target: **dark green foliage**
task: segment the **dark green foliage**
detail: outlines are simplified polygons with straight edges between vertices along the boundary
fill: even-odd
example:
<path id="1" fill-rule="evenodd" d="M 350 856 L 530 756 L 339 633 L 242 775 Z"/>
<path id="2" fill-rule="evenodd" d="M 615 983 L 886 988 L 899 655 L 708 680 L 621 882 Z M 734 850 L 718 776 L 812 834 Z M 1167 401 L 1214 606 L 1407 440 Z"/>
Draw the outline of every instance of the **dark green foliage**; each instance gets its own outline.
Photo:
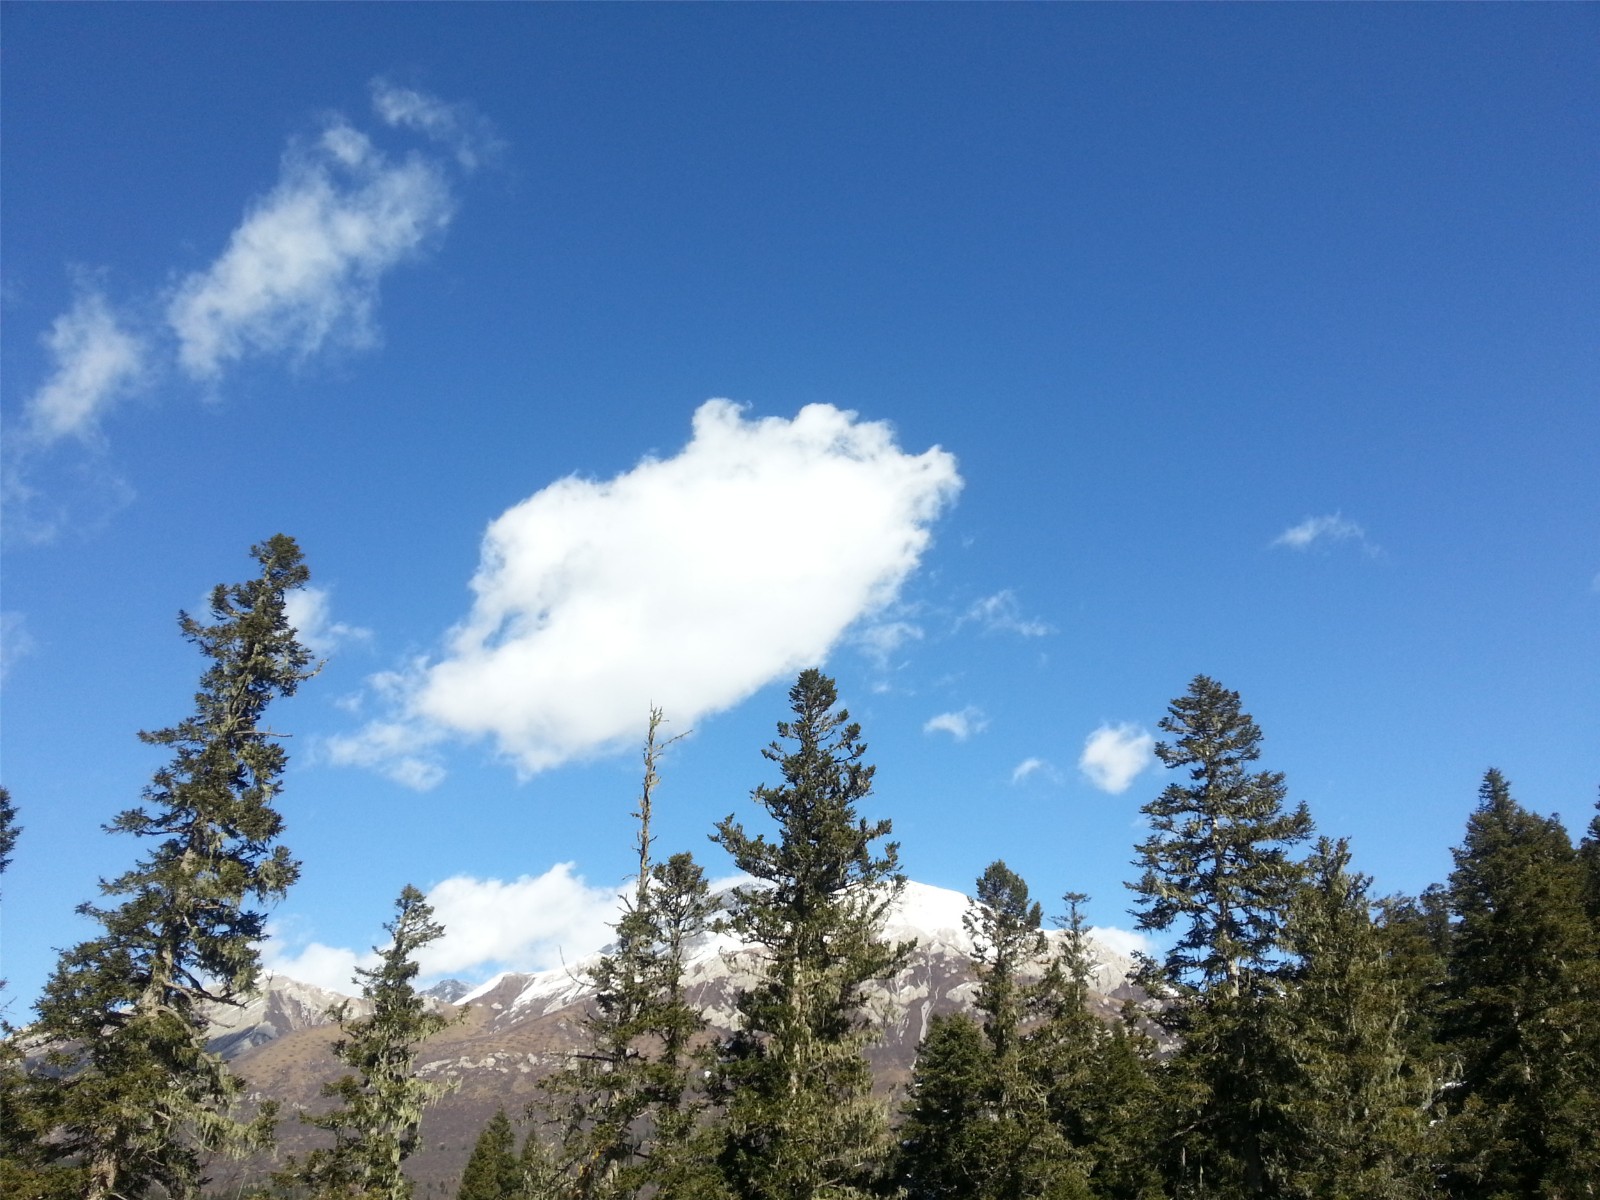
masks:
<path id="1" fill-rule="evenodd" d="M 408 1200 L 413 1186 L 402 1170 L 404 1161 L 418 1148 L 423 1111 L 447 1088 L 417 1078 L 414 1069 L 418 1045 L 452 1023 L 415 990 L 417 951 L 444 935 L 422 893 L 408 884 L 397 899 L 395 919 L 385 926 L 392 940 L 380 950 L 378 967 L 356 970 L 371 1014 L 351 1020 L 347 1003 L 331 1011 L 343 1033 L 334 1046 L 334 1055 L 352 1071 L 323 1089 L 323 1094 L 341 1102 L 334 1110 L 302 1119 L 333 1134 L 333 1147 L 312 1151 L 302 1163 L 291 1165 L 284 1177 L 307 1186 L 315 1197 L 360 1197 L 364 1200 Z"/>
<path id="2" fill-rule="evenodd" d="M 1424 1150 L 1428 1110 L 1435 1081 L 1410 1058 L 1413 986 L 1404 964 L 1394 962 L 1389 943 L 1372 920 L 1368 877 L 1350 871 L 1347 845 L 1323 838 L 1308 861 L 1308 878 L 1297 890 L 1289 915 L 1286 944 L 1294 963 L 1282 978 L 1283 992 L 1264 1034 L 1277 1043 L 1272 1058 L 1290 1065 L 1273 1105 L 1281 1114 L 1270 1170 L 1277 1193 L 1287 1197 L 1335 1197 L 1353 1200 L 1393 1200 L 1430 1194 L 1431 1174 Z"/>
<path id="3" fill-rule="evenodd" d="M 1441 1035 L 1460 1077 L 1445 1093 L 1448 1188 L 1453 1197 L 1543 1196 L 1562 1197 L 1594 1196 L 1600 1164 L 1600 961 L 1594 927 L 1584 908 L 1584 870 L 1560 821 L 1531 813 L 1516 802 L 1498 770 L 1486 773 L 1448 888 L 1456 925 L 1451 941 Z"/>
<path id="4" fill-rule="evenodd" d="M 503 1108 L 498 1110 L 480 1135 L 464 1169 L 456 1200 L 520 1200 L 524 1190 L 522 1166 L 516 1151 L 514 1132 Z"/>
<path id="5" fill-rule="evenodd" d="M 992 1053 L 983 1031 L 968 1015 L 960 1013 L 934 1015 L 920 1045 L 903 1119 L 897 1130 L 899 1145 L 896 1180 L 913 1200 L 964 1200 L 977 1196 L 987 1169 L 988 1096 Z"/>
<path id="6" fill-rule="evenodd" d="M 1187 782 L 1174 782 L 1144 808 L 1153 832 L 1137 849 L 1141 879 L 1129 885 L 1136 894 L 1138 928 L 1161 932 L 1176 926 L 1181 933 L 1161 964 L 1152 964 L 1146 982 L 1170 1001 L 1161 1019 L 1184 1038 L 1180 1049 L 1162 1072 L 1174 1122 L 1168 1158 L 1175 1191 L 1218 1195 L 1259 1194 L 1265 1184 L 1264 1148 L 1280 1135 L 1274 1091 L 1285 1077 L 1286 1065 L 1269 1057 L 1276 1043 L 1262 1035 L 1278 997 L 1273 978 L 1281 965 L 1284 921 L 1302 872 L 1287 850 L 1311 835 L 1312 822 L 1303 805 L 1285 812 L 1283 775 L 1249 768 L 1260 756 L 1261 731 L 1240 705 L 1239 695 L 1199 675 L 1159 725 L 1176 740 L 1157 744 L 1156 754 L 1169 769 L 1185 769 Z"/>
<path id="7" fill-rule="evenodd" d="M 182 634 L 210 660 L 189 718 L 174 727 L 140 735 L 147 744 L 171 748 L 173 757 L 145 790 L 145 805 L 121 813 L 107 829 L 155 840 L 154 848 L 129 872 L 100 886 L 105 895 L 125 898 L 117 908 L 81 907 L 104 932 L 64 953 L 40 1003 L 37 1031 L 58 1046 L 57 1068 L 67 1075 L 54 1102 L 52 1149 L 87 1168 L 86 1196 L 138 1195 L 158 1184 L 174 1197 L 192 1197 L 200 1183 L 204 1153 L 258 1143 L 270 1133 L 271 1113 L 243 1126 L 226 1115 L 242 1086 L 204 1046 L 203 1002 L 236 999 L 253 990 L 259 969 L 255 943 L 263 936 L 264 914 L 245 905 L 281 898 L 299 870 L 277 839 L 283 824 L 272 804 L 287 757 L 273 734 L 258 725 L 271 699 L 292 694 L 310 674 L 310 657 L 285 618 L 285 593 L 306 583 L 309 576 L 293 539 L 279 535 L 251 550 L 262 570 L 249 583 L 215 588 L 210 599 L 211 624 L 180 614 Z"/>
<path id="8" fill-rule="evenodd" d="M 7 788 L 0 786 L 0 874 L 4 873 L 9 866 L 16 842 L 23 829 L 16 824 L 16 810 Z"/>
<path id="9" fill-rule="evenodd" d="M 1283 775 L 1247 769 L 1260 757 L 1261 730 L 1240 706 L 1240 696 L 1204 676 L 1196 676 L 1187 694 L 1173 701 L 1159 727 L 1176 741 L 1157 743 L 1156 754 L 1169 770 L 1187 769 L 1188 781 L 1169 784 L 1159 797 L 1142 808 L 1154 832 L 1137 849 L 1141 878 L 1130 886 L 1137 896 L 1139 929 L 1165 931 L 1176 925 L 1182 934 L 1166 956 L 1163 972 L 1170 984 L 1191 989 L 1242 992 L 1248 971 L 1270 967 L 1280 944 L 1280 928 L 1299 872 L 1286 849 L 1309 838 L 1313 824 L 1303 805 L 1286 813 Z"/>
<path id="10" fill-rule="evenodd" d="M 1597 802 L 1595 816 L 1591 821 L 1578 849 L 1579 857 L 1584 869 L 1585 906 L 1591 919 L 1600 931 L 1600 802 Z"/>
<path id="11" fill-rule="evenodd" d="M 863 1009 L 866 983 L 891 977 L 909 955 L 910 945 L 884 945 L 879 938 L 886 912 L 903 885 L 895 844 L 873 849 L 890 831 L 890 823 L 859 818 L 855 806 L 870 794 L 873 768 L 865 763 L 859 728 L 836 706 L 835 683 L 817 670 L 806 670 L 788 693 L 794 720 L 778 724 L 779 739 L 762 753 L 782 771 L 783 784 L 757 788 L 752 797 L 777 825 L 777 841 L 749 834 L 731 815 L 718 824 L 714 838 L 758 885 L 734 890 L 726 926 L 759 949 L 762 980 L 737 998 L 744 1027 L 722 1045 L 718 1083 L 725 1105 L 724 1177 L 737 1196 L 751 1200 L 809 1200 L 814 1196 L 846 1197 L 872 1187 L 888 1152 L 886 1112 L 871 1097 L 872 1076 L 863 1052 L 871 1031 Z"/>

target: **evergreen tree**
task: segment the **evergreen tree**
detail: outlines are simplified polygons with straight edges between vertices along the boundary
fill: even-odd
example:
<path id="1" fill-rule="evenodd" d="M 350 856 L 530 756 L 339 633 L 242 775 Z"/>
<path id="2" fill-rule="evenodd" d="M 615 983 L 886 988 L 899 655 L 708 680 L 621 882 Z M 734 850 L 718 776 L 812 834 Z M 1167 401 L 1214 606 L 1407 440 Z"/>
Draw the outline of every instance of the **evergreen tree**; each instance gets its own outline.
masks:
<path id="1" fill-rule="evenodd" d="M 264 914 L 245 905 L 280 898 L 299 870 L 278 840 L 283 821 L 273 805 L 287 756 L 260 721 L 272 698 L 291 695 L 310 674 L 310 658 L 285 616 L 285 594 L 309 578 L 294 540 L 280 534 L 252 549 L 261 573 L 247 583 L 217 587 L 210 596 L 210 625 L 180 613 L 181 633 L 209 659 L 192 716 L 170 728 L 139 735 L 148 744 L 173 749 L 173 760 L 157 772 L 145 793 L 146 806 L 123 811 L 107 830 L 155 840 L 154 847 L 133 870 L 100 885 L 105 896 L 126 897 L 117 908 L 81 907 L 104 931 L 63 954 L 39 1006 L 37 1032 L 57 1045 L 56 1069 L 64 1075 L 53 1113 L 52 1148 L 87 1168 L 87 1200 L 141 1195 L 157 1184 L 178 1200 L 193 1196 L 201 1183 L 201 1160 L 208 1151 L 258 1144 L 270 1134 L 271 1110 L 245 1125 L 227 1115 L 242 1087 L 217 1056 L 206 1053 L 203 1003 L 236 1001 L 252 991 L 260 968 L 255 944 L 264 936 Z"/>
<path id="2" fill-rule="evenodd" d="M 1272 1168 L 1278 1194 L 1288 1197 L 1347 1197 L 1351 1200 L 1398 1200 L 1429 1194 L 1430 1174 L 1425 1145 L 1426 1119 L 1435 1081 L 1408 1058 L 1411 984 L 1391 958 L 1383 935 L 1372 920 L 1368 877 L 1350 871 L 1348 845 L 1323 838 L 1308 862 L 1308 877 L 1296 893 L 1289 915 L 1287 940 L 1294 964 L 1284 977 L 1284 994 L 1268 1032 L 1282 1043 L 1274 1057 L 1293 1064 L 1278 1104 L 1285 1114 Z"/>
<path id="3" fill-rule="evenodd" d="M 1169 999 L 1162 1019 L 1183 1036 L 1182 1047 L 1163 1073 L 1175 1118 L 1171 1162 L 1177 1190 L 1220 1196 L 1261 1194 L 1265 1187 L 1263 1142 L 1271 1138 L 1272 1089 L 1283 1076 L 1284 1065 L 1264 1059 L 1260 1024 L 1269 1017 L 1286 913 L 1301 872 L 1287 851 L 1310 836 L 1313 823 L 1303 805 L 1286 812 L 1283 775 L 1249 768 L 1260 756 L 1261 731 L 1233 693 L 1205 676 L 1196 676 L 1186 694 L 1172 702 L 1159 727 L 1175 739 L 1157 744 L 1156 754 L 1168 769 L 1186 769 L 1187 781 L 1171 783 L 1143 809 L 1153 832 L 1137 849 L 1141 878 L 1130 886 L 1137 896 L 1137 927 L 1160 932 L 1178 926 L 1179 936 L 1161 964 L 1151 964 L 1145 981 Z"/>
<path id="4" fill-rule="evenodd" d="M 1487 772 L 1450 880 L 1448 901 L 1457 921 L 1450 947 L 1441 1035 L 1459 1070 L 1458 1083 L 1445 1091 L 1449 1194 L 1453 1197 L 1537 1196 L 1559 1198 L 1594 1196 L 1600 1183 L 1600 1051 L 1600 953 L 1593 924 L 1584 909 L 1584 870 L 1559 820 L 1539 816 L 1518 805 L 1498 770 Z"/>
<path id="5" fill-rule="evenodd" d="M 477 1140 L 465 1167 L 456 1200 L 520 1200 L 524 1189 L 522 1166 L 517 1155 L 513 1130 L 505 1111 L 502 1107 L 487 1124 Z"/>
<path id="6" fill-rule="evenodd" d="M 1160 1179 L 1151 1162 L 1155 1110 L 1160 1100 L 1149 1074 L 1154 1045 L 1137 1030 L 1136 1016 L 1129 1007 L 1118 1024 L 1110 1028 L 1090 1010 L 1091 984 L 1099 963 L 1082 911 L 1087 895 L 1070 891 L 1064 898 L 1068 911 L 1056 921 L 1062 931 L 1059 946 L 1038 986 L 1040 1021 L 1025 1041 L 1032 1072 L 1043 1087 L 1049 1120 L 1092 1196 L 1133 1200 L 1154 1194 Z"/>
<path id="7" fill-rule="evenodd" d="M 403 1163 L 419 1146 L 421 1121 L 426 1108 L 448 1088 L 419 1079 L 414 1070 L 418 1045 L 453 1022 L 416 991 L 417 951 L 444 935 L 422 893 L 408 884 L 397 899 L 395 919 L 384 927 L 391 935 L 389 946 L 377 950 L 380 962 L 372 969 L 357 968 L 363 995 L 372 1008 L 368 1016 L 351 1019 L 347 1002 L 330 1011 L 343 1033 L 332 1049 L 337 1059 L 352 1071 L 323 1089 L 323 1094 L 341 1101 L 334 1110 L 302 1119 L 333 1134 L 333 1147 L 315 1150 L 285 1172 L 285 1179 L 306 1185 L 317 1198 L 359 1197 L 363 1200 L 409 1200 L 413 1186 L 403 1172 Z"/>
<path id="8" fill-rule="evenodd" d="M 918 1049 L 912 1080 L 897 1133 L 898 1147 L 894 1179 L 911 1200 L 968 1200 L 979 1195 L 986 1177 L 989 1158 L 988 1133 L 988 1095 L 991 1072 L 991 1049 L 981 1028 L 965 1013 L 934 1015 Z"/>
<path id="9" fill-rule="evenodd" d="M 722 1168 L 729 1185 L 742 1200 L 806 1200 L 859 1195 L 872 1186 L 889 1152 L 886 1113 L 871 1097 L 872 1075 L 863 1052 L 871 1032 L 863 1010 L 866 983 L 891 977 L 909 956 L 910 944 L 886 945 L 880 940 L 886 914 L 904 884 L 894 843 L 873 848 L 891 832 L 890 821 L 859 818 L 855 806 L 870 794 L 874 768 L 865 763 L 859 728 L 837 704 L 835 682 L 813 668 L 802 673 L 788 694 L 794 719 L 778 724 L 779 739 L 762 752 L 782 770 L 782 785 L 757 787 L 752 797 L 777 825 L 777 841 L 750 835 L 732 815 L 719 823 L 714 838 L 758 884 L 733 891 L 725 926 L 759 949 L 761 980 L 736 998 L 743 1028 L 722 1044 L 718 1089 L 726 1099 Z"/>
<path id="10" fill-rule="evenodd" d="M 1579 846 L 1578 853 L 1584 869 L 1585 906 L 1598 931 L 1600 931 L 1600 801 L 1596 801 L 1596 814 L 1591 820 L 1586 833 Z"/>
<path id="11" fill-rule="evenodd" d="M 653 864 L 651 823 L 660 755 L 670 743 L 659 740 L 662 712 L 652 709 L 644 754 L 644 780 L 639 804 L 635 888 L 616 927 L 615 947 L 590 971 L 597 1006 L 586 1022 L 587 1047 L 570 1068 L 547 1081 L 547 1090 L 561 1099 L 561 1139 L 570 1195 L 588 1200 L 632 1195 L 649 1183 L 665 1196 L 692 1195 L 705 1177 L 704 1148 L 695 1145 L 700 1105 L 690 1095 L 691 1039 L 706 1023 L 684 998 L 683 975 L 690 942 L 706 930 L 715 908 L 702 870 L 686 852 Z"/>

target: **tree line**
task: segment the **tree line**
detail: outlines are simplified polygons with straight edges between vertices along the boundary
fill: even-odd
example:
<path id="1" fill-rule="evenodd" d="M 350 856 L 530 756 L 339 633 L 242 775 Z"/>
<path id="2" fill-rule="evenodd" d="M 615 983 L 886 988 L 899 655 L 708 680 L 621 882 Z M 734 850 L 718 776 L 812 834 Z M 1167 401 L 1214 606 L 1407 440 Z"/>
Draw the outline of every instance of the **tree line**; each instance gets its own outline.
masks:
<path id="1" fill-rule="evenodd" d="M 1169 706 L 1156 752 L 1174 780 L 1143 808 L 1149 835 L 1134 848 L 1133 914 L 1170 948 L 1138 964 L 1138 996 L 1108 1021 L 1089 1009 L 1096 960 L 1077 892 L 1066 894 L 1055 940 L 1025 881 L 1000 861 L 979 876 L 965 922 L 976 947 L 974 1011 L 934 1017 L 895 1111 L 875 1095 L 866 1052 L 880 1032 L 866 990 L 902 968 L 913 946 L 883 941 L 885 918 L 905 882 L 889 821 L 861 815 L 874 778 L 861 736 L 827 675 L 807 669 L 789 691 L 790 714 L 764 752 L 780 779 L 751 793 L 772 832 L 752 833 L 731 813 L 711 837 L 754 882 L 715 899 L 691 854 L 656 855 L 651 820 L 663 750 L 662 713 L 650 714 L 636 824 L 637 869 L 610 948 L 595 964 L 583 1042 L 528 1112 L 497 1113 L 482 1132 L 459 1186 L 459 1200 L 846 1200 L 900 1196 L 933 1200 L 1041 1200 L 1271 1197 L 1364 1200 L 1596 1196 L 1600 1182 L 1600 814 L 1576 847 L 1562 822 L 1522 807 L 1499 771 L 1487 771 L 1448 880 L 1415 896 L 1375 896 L 1344 840 L 1320 835 L 1279 774 L 1258 768 L 1264 737 L 1235 692 L 1201 675 Z M 244 1084 L 206 1045 L 205 1005 L 244 1002 L 257 988 L 264 905 L 282 897 L 297 875 L 274 804 L 286 758 L 263 713 L 316 671 L 285 615 L 285 595 L 309 579 L 297 545 L 282 534 L 254 548 L 259 576 L 212 592 L 209 624 L 180 614 L 181 631 L 209 661 L 190 718 L 142 738 L 173 751 L 136 806 L 106 827 L 154 842 L 132 870 L 101 885 L 105 905 L 82 906 L 102 932 L 61 955 L 31 1026 L 0 1041 L 0 1195 L 35 1200 L 203 1196 L 209 1158 L 269 1149 L 279 1115 L 271 1104 L 243 1107 Z M 284 1163 L 259 1194 L 313 1200 L 406 1200 L 424 1109 L 443 1089 L 415 1075 L 417 1048 L 451 1020 L 416 992 L 416 951 L 443 933 L 420 891 L 405 888 L 375 967 L 359 972 L 367 1015 L 336 1009 L 343 1077 L 326 1088 L 327 1110 L 302 1117 L 328 1133 L 322 1147 Z M 691 946 L 716 929 L 753 948 L 754 978 L 736 991 L 737 1028 L 715 1036 L 685 993 Z M 16 809 L 0 789 L 0 871 L 17 840 Z"/>

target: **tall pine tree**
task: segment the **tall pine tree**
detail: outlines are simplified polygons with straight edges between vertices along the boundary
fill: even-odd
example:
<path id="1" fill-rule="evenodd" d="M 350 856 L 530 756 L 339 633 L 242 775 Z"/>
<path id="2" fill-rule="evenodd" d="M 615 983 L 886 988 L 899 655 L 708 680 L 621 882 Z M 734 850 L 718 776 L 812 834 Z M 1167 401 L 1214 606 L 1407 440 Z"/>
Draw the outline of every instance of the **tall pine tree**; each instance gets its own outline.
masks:
<path id="1" fill-rule="evenodd" d="M 1505 1196 L 1587 1197 L 1600 1191 L 1600 969 L 1600 947 L 1584 906 L 1585 873 L 1561 822 L 1534 814 L 1517 803 L 1500 771 L 1487 772 L 1449 882 L 1449 904 L 1457 923 L 1451 940 L 1441 1033 L 1460 1077 L 1445 1093 L 1449 1193 L 1464 1200 Z"/>
<path id="2" fill-rule="evenodd" d="M 806 1200 L 863 1195 L 874 1185 L 889 1151 L 886 1114 L 871 1096 L 872 1076 L 863 1051 L 872 1033 L 864 1008 L 866 984 L 892 976 L 906 960 L 911 945 L 885 945 L 880 939 L 887 911 L 903 886 L 895 843 L 876 847 L 891 831 L 890 821 L 861 818 L 856 806 L 870 794 L 873 775 L 857 726 L 839 709 L 834 681 L 813 668 L 802 673 L 788 694 L 794 719 L 778 724 L 779 739 L 762 752 L 781 769 L 782 784 L 757 788 L 752 797 L 777 825 L 777 841 L 751 834 L 731 815 L 718 824 L 714 838 L 756 883 L 732 893 L 726 926 L 759 952 L 760 981 L 736 998 L 743 1027 L 723 1044 L 719 1084 L 726 1101 L 722 1171 L 736 1195 L 749 1200 Z"/>
<path id="3" fill-rule="evenodd" d="M 683 978 L 690 943 L 707 929 L 715 908 L 703 872 L 688 853 L 676 854 L 664 863 L 652 863 L 652 819 L 661 753 L 672 742 L 660 740 L 661 710 L 651 710 L 644 756 L 644 778 L 638 810 L 636 887 L 616 928 L 616 942 L 589 973 L 597 1002 L 586 1022 L 586 1046 L 570 1067 L 548 1080 L 545 1087 L 557 1100 L 566 1194 L 586 1200 L 604 1200 L 633 1195 L 648 1184 L 665 1198 L 699 1194 L 706 1176 L 704 1147 L 695 1145 L 701 1106 L 691 1094 L 692 1040 L 706 1022 L 685 1000 Z"/>
<path id="4" fill-rule="evenodd" d="M 1260 1195 L 1266 1187 L 1264 1145 L 1270 1138 L 1271 1090 L 1281 1078 L 1281 1064 L 1266 1061 L 1258 1031 L 1273 1001 L 1287 909 L 1302 872 L 1288 850 L 1311 835 L 1312 822 L 1304 806 L 1286 811 L 1283 775 L 1251 768 L 1260 757 L 1262 733 L 1235 693 L 1204 676 L 1196 676 L 1186 694 L 1173 701 L 1159 726 L 1175 740 L 1157 744 L 1156 753 L 1166 767 L 1187 774 L 1142 808 L 1153 832 L 1137 849 L 1140 878 L 1129 886 L 1136 894 L 1138 928 L 1161 932 L 1177 927 L 1180 936 L 1146 978 L 1170 1000 L 1163 1018 L 1184 1040 L 1165 1072 L 1175 1118 L 1170 1161 L 1179 1194 Z"/>
<path id="5" fill-rule="evenodd" d="M 290 695 L 312 674 L 310 654 L 297 640 L 285 614 L 286 594 L 306 583 L 309 575 L 294 540 L 279 534 L 252 549 L 261 571 L 249 582 L 213 589 L 209 624 L 180 613 L 180 631 L 211 663 L 201 679 L 194 714 L 175 726 L 139 736 L 148 744 L 172 749 L 173 757 L 145 790 L 145 805 L 122 812 L 107 830 L 154 840 L 154 847 L 131 871 L 100 885 L 104 895 L 124 898 L 117 907 L 81 907 L 104 931 L 63 954 L 39 1006 L 38 1033 L 55 1041 L 63 1075 L 51 1144 L 87 1169 L 86 1200 L 141 1195 L 157 1184 L 178 1200 L 196 1195 L 205 1153 L 260 1142 L 270 1131 L 270 1112 L 246 1125 L 229 1116 L 242 1087 L 218 1057 L 205 1051 L 204 1003 L 235 1002 L 252 991 L 260 968 L 255 944 L 264 936 L 264 914 L 248 905 L 281 898 L 299 870 L 278 840 L 283 821 L 273 805 L 287 758 L 274 733 L 259 724 L 271 700 Z"/>
<path id="6" fill-rule="evenodd" d="M 324 1094 L 341 1102 L 333 1110 L 304 1119 L 333 1134 L 333 1146 L 312 1151 L 302 1163 L 291 1165 L 283 1178 L 307 1187 L 318 1200 L 350 1197 L 362 1200 L 409 1200 L 413 1187 L 402 1166 L 420 1144 L 420 1126 L 425 1109 L 448 1088 L 416 1077 L 415 1066 L 418 1045 L 453 1022 L 416 991 L 417 951 L 444 935 L 422 893 L 408 884 L 397 899 L 395 918 L 384 927 L 392 935 L 375 968 L 356 970 L 371 1013 L 352 1020 L 347 1003 L 332 1010 L 342 1032 L 333 1053 L 351 1072 L 324 1087 Z"/>

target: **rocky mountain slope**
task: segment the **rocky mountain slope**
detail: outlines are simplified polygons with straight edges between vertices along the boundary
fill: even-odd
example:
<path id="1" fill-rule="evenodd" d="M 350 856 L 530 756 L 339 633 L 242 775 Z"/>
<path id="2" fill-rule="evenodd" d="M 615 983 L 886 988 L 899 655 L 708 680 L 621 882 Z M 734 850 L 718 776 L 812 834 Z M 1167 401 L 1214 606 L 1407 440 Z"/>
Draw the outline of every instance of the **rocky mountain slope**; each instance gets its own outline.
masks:
<path id="1" fill-rule="evenodd" d="M 421 1075 L 453 1083 L 457 1089 L 431 1109 L 424 1123 L 425 1149 L 408 1164 L 421 1194 L 450 1194 L 479 1131 L 499 1106 L 516 1120 L 539 1094 L 539 1081 L 581 1046 L 582 1021 L 592 994 L 587 978 L 592 959 L 536 974 L 504 974 L 472 990 L 452 980 L 431 990 L 440 1004 L 453 1001 L 463 1019 L 425 1044 L 418 1059 Z M 918 1045 L 933 1014 L 971 1007 L 975 989 L 971 939 L 961 926 L 968 899 L 960 893 L 910 882 L 889 917 L 886 938 L 916 943 L 909 963 L 895 977 L 870 989 L 869 1006 L 883 1034 L 870 1053 L 881 1092 L 896 1094 L 908 1080 Z M 343 997 L 276 976 L 254 1003 L 219 1020 L 214 1047 L 229 1057 L 256 1097 L 278 1099 L 286 1112 L 324 1107 L 319 1086 L 341 1073 L 329 1050 L 337 1032 L 325 1013 Z M 732 1028 L 736 990 L 750 981 L 751 954 L 726 935 L 708 935 L 695 947 L 687 971 L 688 994 L 718 1033 Z M 1095 1007 L 1108 1017 L 1129 993 L 1129 959 L 1099 944 Z M 315 1135 L 290 1116 L 280 1126 L 281 1151 L 305 1150 Z M 255 1162 L 241 1167 L 218 1163 L 216 1178 L 220 1186 L 264 1166 Z"/>

